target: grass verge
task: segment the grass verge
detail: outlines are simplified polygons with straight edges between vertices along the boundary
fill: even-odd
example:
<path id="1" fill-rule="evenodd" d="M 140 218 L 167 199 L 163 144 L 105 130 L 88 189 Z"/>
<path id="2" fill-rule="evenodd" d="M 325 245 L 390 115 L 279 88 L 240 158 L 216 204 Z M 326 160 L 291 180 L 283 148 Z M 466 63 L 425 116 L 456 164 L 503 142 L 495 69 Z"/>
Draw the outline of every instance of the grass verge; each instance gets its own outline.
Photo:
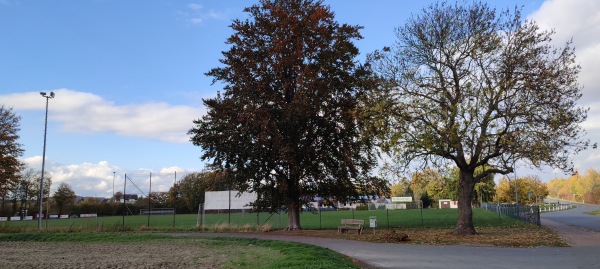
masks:
<path id="1" fill-rule="evenodd" d="M 600 210 L 594 210 L 596 211 L 592 211 L 586 212 L 586 214 L 595 215 L 600 215 Z"/>

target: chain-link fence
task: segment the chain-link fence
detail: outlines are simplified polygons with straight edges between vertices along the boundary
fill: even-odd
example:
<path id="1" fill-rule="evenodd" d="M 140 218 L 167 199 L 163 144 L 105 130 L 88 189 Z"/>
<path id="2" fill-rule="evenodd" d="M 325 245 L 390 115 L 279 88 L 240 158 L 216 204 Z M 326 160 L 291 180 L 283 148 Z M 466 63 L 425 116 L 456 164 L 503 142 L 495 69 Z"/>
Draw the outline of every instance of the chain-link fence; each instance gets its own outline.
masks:
<path id="1" fill-rule="evenodd" d="M 148 215 L 138 215 L 97 217 L 91 218 L 61 219 L 51 220 L 49 225 L 53 228 L 71 229 L 77 227 L 82 230 L 112 231 L 117 230 L 158 229 L 180 229 L 187 230 L 200 227 L 217 230 L 228 231 L 238 231 L 242 229 L 255 230 L 285 229 L 288 225 L 288 212 L 284 211 L 274 212 L 233 211 L 224 210 L 208 212 L 199 210 L 198 214 Z M 324 229 L 335 229 L 341 225 L 343 219 L 357 219 L 364 220 L 365 228 L 372 229 L 371 220 L 375 220 L 376 228 L 380 229 L 415 228 L 425 227 L 446 229 L 455 227 L 458 219 L 458 209 L 418 209 L 387 209 L 365 210 L 348 209 L 344 210 L 333 210 L 303 211 L 300 215 L 300 224 L 303 229 L 313 230 Z M 502 226 L 522 225 L 521 219 L 535 223 L 537 214 L 529 212 L 511 213 L 510 207 L 502 207 L 498 209 L 488 207 L 489 211 L 483 208 L 473 208 L 473 222 L 476 227 Z M 512 216 L 521 216 L 517 219 Z M 530 211 L 530 206 L 525 208 Z"/>
<path id="2" fill-rule="evenodd" d="M 300 224 L 303 229 L 334 229 L 341 225 L 341 219 L 360 219 L 365 220 L 366 229 L 370 226 L 370 219 L 376 219 L 377 228 L 397 228 L 430 227 L 450 228 L 455 226 L 458 218 L 458 209 L 424 209 L 415 203 L 397 207 L 403 209 L 385 209 L 380 206 L 368 207 L 373 209 L 366 209 L 358 210 L 353 208 L 343 209 L 315 208 L 303 211 L 300 215 Z M 286 228 L 288 224 L 288 216 L 286 210 L 273 213 L 265 212 L 255 212 L 249 211 L 245 212 L 222 210 L 218 212 L 200 211 L 198 215 L 198 225 L 209 228 L 221 225 L 243 226 L 248 225 L 268 225 L 276 229 Z M 496 215 L 482 208 L 474 208 L 473 221 L 475 226 L 487 226 L 518 225 L 521 221 L 510 217 L 506 214 Z M 523 217 L 527 213 L 521 213 Z"/>

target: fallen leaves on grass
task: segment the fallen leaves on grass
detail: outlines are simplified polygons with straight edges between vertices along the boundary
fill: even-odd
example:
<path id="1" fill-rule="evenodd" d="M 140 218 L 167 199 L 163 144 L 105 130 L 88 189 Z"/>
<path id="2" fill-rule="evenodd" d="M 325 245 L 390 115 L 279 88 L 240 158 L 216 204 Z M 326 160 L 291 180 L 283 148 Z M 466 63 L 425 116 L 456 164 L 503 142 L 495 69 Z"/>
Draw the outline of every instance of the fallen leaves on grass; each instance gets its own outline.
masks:
<path id="1" fill-rule="evenodd" d="M 354 234 L 344 234 L 338 235 L 336 230 L 302 230 L 289 232 L 287 231 L 275 231 L 271 233 L 291 236 L 306 236 L 335 238 L 383 243 L 414 244 L 427 245 L 462 245 L 483 246 L 516 247 L 555 246 L 565 247 L 569 245 L 555 232 L 549 228 L 532 225 L 523 225 L 525 226 L 503 227 L 476 227 L 477 234 L 473 235 L 457 235 L 452 228 L 407 228 L 385 229 L 377 229 L 374 234 L 370 229 L 364 231 L 362 235 Z M 407 240 L 402 240 L 404 235 L 407 235 Z"/>

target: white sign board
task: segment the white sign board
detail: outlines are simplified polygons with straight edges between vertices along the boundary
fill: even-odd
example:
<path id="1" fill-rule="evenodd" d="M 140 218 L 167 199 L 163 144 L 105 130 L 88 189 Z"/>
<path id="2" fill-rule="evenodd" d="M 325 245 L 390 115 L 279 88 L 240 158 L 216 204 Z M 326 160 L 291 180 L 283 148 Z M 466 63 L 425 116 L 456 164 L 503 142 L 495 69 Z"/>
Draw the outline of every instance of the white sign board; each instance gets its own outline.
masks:
<path id="1" fill-rule="evenodd" d="M 413 202 L 412 197 L 391 197 L 391 198 L 392 203 L 396 203 L 409 202 Z"/>
<path id="2" fill-rule="evenodd" d="M 252 207 L 247 205 L 250 203 L 256 201 L 257 197 L 257 193 L 242 193 L 239 197 L 237 196 L 238 192 L 236 189 L 231 191 L 221 191 L 205 192 L 205 201 L 204 210 L 222 210 L 231 208 L 232 209 L 251 209 Z"/>

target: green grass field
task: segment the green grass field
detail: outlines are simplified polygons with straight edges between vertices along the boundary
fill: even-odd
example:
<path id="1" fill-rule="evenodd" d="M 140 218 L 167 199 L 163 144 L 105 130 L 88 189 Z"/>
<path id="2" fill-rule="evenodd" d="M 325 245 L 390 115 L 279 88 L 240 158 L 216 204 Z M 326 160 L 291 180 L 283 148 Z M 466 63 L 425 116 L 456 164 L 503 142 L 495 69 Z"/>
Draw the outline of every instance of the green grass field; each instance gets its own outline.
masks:
<path id="1" fill-rule="evenodd" d="M 324 211 L 320 213 L 305 212 L 301 214 L 301 224 L 304 229 L 334 229 L 340 225 L 341 219 L 364 219 L 367 227 L 369 227 L 369 218 L 374 215 L 377 219 L 377 228 L 437 227 L 442 228 L 448 228 L 456 225 L 458 211 L 450 209 L 414 209 L 412 210 L 381 210 L 359 211 Z M 190 214 L 182 215 L 125 216 L 117 216 L 90 218 L 58 219 L 43 220 L 42 225 L 45 229 L 54 230 L 116 231 L 123 230 L 190 230 L 195 228 L 200 220 L 196 214 Z M 225 214 L 207 214 L 202 216 L 202 221 L 205 227 L 213 227 L 219 225 L 242 226 L 255 226 L 268 225 L 275 229 L 284 229 L 287 225 L 287 214 L 251 213 L 235 213 Z M 475 226 L 482 227 L 491 227 L 523 225 L 520 221 L 505 217 L 486 210 L 477 208 L 473 210 L 473 218 Z M 36 230 L 38 223 L 36 219 L 31 221 L 8 221 L 0 223 L 0 232 Z"/>

